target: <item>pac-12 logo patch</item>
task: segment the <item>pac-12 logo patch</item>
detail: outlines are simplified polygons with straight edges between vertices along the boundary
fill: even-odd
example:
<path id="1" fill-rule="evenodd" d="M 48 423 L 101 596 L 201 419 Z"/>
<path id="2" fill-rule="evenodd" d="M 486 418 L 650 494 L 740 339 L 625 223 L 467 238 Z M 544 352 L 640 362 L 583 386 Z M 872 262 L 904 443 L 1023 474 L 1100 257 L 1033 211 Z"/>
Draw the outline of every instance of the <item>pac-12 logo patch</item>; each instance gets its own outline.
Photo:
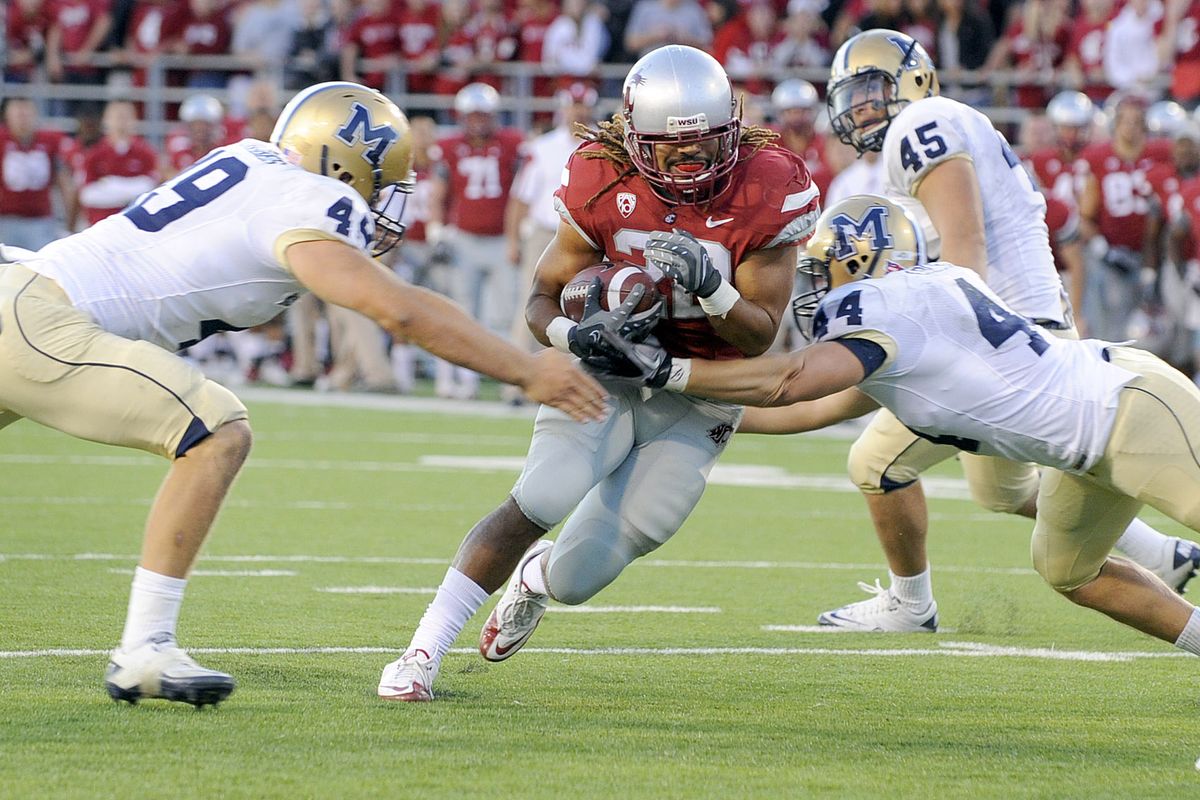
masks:
<path id="1" fill-rule="evenodd" d="M 619 192 L 616 197 L 617 208 L 622 217 L 629 218 L 635 210 L 636 206 L 637 198 L 635 194 L 628 192 Z"/>

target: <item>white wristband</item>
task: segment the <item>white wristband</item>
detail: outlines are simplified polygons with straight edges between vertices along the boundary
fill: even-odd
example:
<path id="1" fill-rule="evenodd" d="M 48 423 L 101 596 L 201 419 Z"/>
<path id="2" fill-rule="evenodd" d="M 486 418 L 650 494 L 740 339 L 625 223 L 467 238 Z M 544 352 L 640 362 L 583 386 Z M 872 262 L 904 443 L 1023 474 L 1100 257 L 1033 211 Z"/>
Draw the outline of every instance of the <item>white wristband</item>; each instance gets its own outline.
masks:
<path id="1" fill-rule="evenodd" d="M 722 281 L 717 290 L 707 298 L 698 298 L 701 309 L 709 316 L 717 316 L 724 318 L 742 296 L 729 281 Z"/>
<path id="2" fill-rule="evenodd" d="M 576 323 L 567 317 L 563 316 L 558 316 L 546 327 L 546 334 L 551 343 L 555 348 L 567 353 L 571 352 L 568 338 L 571 331 L 576 327 Z"/>
<path id="3" fill-rule="evenodd" d="M 664 385 L 665 390 L 676 392 L 681 392 L 685 391 L 690 377 L 692 366 L 692 360 L 688 358 L 673 358 L 669 377 Z"/>

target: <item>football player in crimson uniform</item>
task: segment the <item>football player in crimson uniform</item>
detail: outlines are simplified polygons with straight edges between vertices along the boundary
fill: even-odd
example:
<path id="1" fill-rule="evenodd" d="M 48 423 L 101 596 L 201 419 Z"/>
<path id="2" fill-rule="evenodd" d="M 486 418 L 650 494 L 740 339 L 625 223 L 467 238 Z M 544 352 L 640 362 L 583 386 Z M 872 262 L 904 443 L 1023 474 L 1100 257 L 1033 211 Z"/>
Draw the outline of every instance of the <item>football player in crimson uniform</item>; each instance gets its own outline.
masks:
<path id="1" fill-rule="evenodd" d="M 445 298 L 402 282 L 375 260 L 404 234 L 400 220 L 411 185 L 411 144 L 405 115 L 380 93 L 355 84 L 325 82 L 302 91 L 284 108 L 270 142 L 247 139 L 221 149 L 115 215 L 0 268 L 0 428 L 28 419 L 84 439 L 147 451 L 173 462 L 149 514 L 121 645 L 112 655 L 105 682 L 111 697 L 131 702 L 153 696 L 200 705 L 222 701 L 235 688 L 231 676 L 196 664 L 175 642 L 177 621 L 189 571 L 231 484 L 249 451 L 251 435 L 244 404 L 174 353 L 218 331 L 241 329 L 268 321 L 308 290 L 330 304 L 354 309 L 397 336 L 523 388 L 581 420 L 605 418 L 604 388 L 556 351 L 530 355 L 491 335 Z"/>
<path id="2" fill-rule="evenodd" d="M 1146 121 L 1147 102 L 1135 94 L 1123 94 L 1114 101 L 1113 134 L 1111 141 L 1092 144 L 1082 153 L 1090 172 L 1080 198 L 1081 228 L 1087 260 L 1085 296 L 1082 311 L 1089 336 L 1115 341 L 1125 340 L 1129 320 L 1142 299 L 1141 271 L 1143 266 L 1143 248 L 1153 192 L 1147 173 L 1158 160 L 1148 147 Z"/>
<path id="3" fill-rule="evenodd" d="M 1076 204 L 1086 182 L 1088 171 L 1087 162 L 1081 158 L 1081 153 L 1089 141 L 1096 114 L 1095 106 L 1085 94 L 1075 91 L 1063 91 L 1053 97 L 1047 107 L 1046 115 L 1053 129 L 1055 145 L 1037 150 L 1029 155 L 1029 163 L 1039 184 L 1050 194 L 1072 204 Z"/>
<path id="4" fill-rule="evenodd" d="M 4 106 L 4 125 L 0 127 L 0 243 L 36 250 L 61 236 L 66 228 L 55 216 L 51 188 L 57 188 L 68 221 L 75 218 L 77 206 L 77 197 L 69 161 L 74 156 L 74 146 L 69 137 L 57 131 L 39 130 L 37 108 L 34 100 L 14 97 L 7 100 Z"/>
<path id="5" fill-rule="evenodd" d="M 129 101 L 112 101 L 106 105 L 102 120 L 104 135 L 102 139 L 87 150 L 83 156 L 83 176 L 80 192 L 80 202 L 88 224 L 92 225 L 107 217 L 116 213 L 137 197 L 153 188 L 157 183 L 159 156 L 151 145 L 135 133 L 137 123 L 135 106 Z"/>
<path id="6" fill-rule="evenodd" d="M 1075 205 L 1062 200 L 1042 190 L 1047 204 L 1046 221 L 1055 267 L 1067 288 L 1073 307 L 1079 307 L 1082 301 L 1084 281 L 1083 251 L 1079 230 L 1079 215 Z"/>
<path id="7" fill-rule="evenodd" d="M 766 351 L 772 342 L 791 293 L 798 244 L 806 240 L 818 214 L 818 194 L 800 157 L 773 145 L 771 131 L 741 127 L 728 78 L 717 61 L 700 50 L 673 44 L 650 52 L 633 66 L 624 84 L 623 108 L 572 155 L 555 200 L 562 221 L 539 263 L 525 312 L 531 331 L 541 342 L 598 364 L 606 359 L 598 331 L 633 326 L 644 336 L 658 317 L 654 310 L 630 318 L 630 308 L 594 312 L 577 323 L 561 315 L 560 290 L 579 272 L 602 259 L 629 261 L 673 280 L 675 292 L 653 332 L 670 352 L 733 360 Z M 550 600 L 580 604 L 611 583 L 629 562 L 657 548 L 677 531 L 700 498 L 709 473 L 741 419 L 742 408 L 614 382 L 608 420 L 580 425 L 549 409 L 539 411 L 525 468 L 508 498 L 469 533 L 404 655 L 384 669 L 377 693 L 386 700 L 429 701 L 440 662 L 469 618 L 511 574 L 509 585 L 485 626 L 479 644 L 484 657 L 497 662 L 515 653 L 532 634 Z M 557 542 L 537 541 L 570 513 Z"/>
<path id="8" fill-rule="evenodd" d="M 461 131 L 437 143 L 443 161 L 435 168 L 426 236 L 438 261 L 453 274 L 449 282 L 454 299 L 497 334 L 508 332 L 518 311 L 517 267 L 506 259 L 507 244 L 504 235 L 505 208 L 520 162 L 524 136 L 518 129 L 499 127 L 499 93 L 490 85 L 478 82 L 467 85 L 455 95 L 454 108 Z M 480 379 L 475 373 L 440 362 L 435 366 L 435 387 L 439 396 L 464 398 L 476 396 Z"/>
<path id="9" fill-rule="evenodd" d="M 1053 262 L 1045 220 L 1045 202 L 1004 138 L 984 115 L 967 105 L 941 96 L 935 66 L 918 42 L 896 31 L 872 30 L 849 39 L 834 56 L 827 98 L 833 130 L 857 151 L 880 150 L 885 172 L 885 195 L 915 199 L 923 207 L 935 233 L 941 233 L 940 254 L 946 261 L 975 269 L 1001 298 L 1049 335 L 1075 338 L 1069 307 Z M 937 630 L 938 616 L 925 545 L 929 525 L 920 475 L 929 468 L 956 455 L 955 447 L 922 439 L 886 409 L 878 414 L 850 449 L 850 477 L 863 493 L 890 566 L 891 586 L 872 590 L 874 597 L 820 614 L 822 624 L 868 631 L 919 632 Z M 1034 465 L 966 453 L 960 459 L 975 501 L 987 509 L 1033 517 L 1039 476 Z M 1200 546 L 1163 536 L 1136 519 L 1119 546 L 1143 565 L 1158 570 L 1174 586 L 1187 582 L 1200 558 Z M 1185 547 L 1187 559 L 1176 564 L 1176 547 Z"/>

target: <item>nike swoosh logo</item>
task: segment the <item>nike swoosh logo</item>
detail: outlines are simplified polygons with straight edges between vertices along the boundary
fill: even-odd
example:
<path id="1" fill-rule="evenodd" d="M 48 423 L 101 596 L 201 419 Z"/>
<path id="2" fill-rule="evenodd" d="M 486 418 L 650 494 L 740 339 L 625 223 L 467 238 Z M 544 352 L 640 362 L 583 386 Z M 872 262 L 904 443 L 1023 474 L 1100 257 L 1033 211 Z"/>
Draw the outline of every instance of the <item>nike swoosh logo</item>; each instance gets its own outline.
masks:
<path id="1" fill-rule="evenodd" d="M 497 643 L 494 648 L 495 655 L 502 656 L 508 653 L 519 642 L 512 642 L 507 647 L 501 645 Z"/>
<path id="2" fill-rule="evenodd" d="M 706 220 L 706 228 L 714 228 L 732 221 L 734 218 L 729 218 L 718 220 L 714 220 L 710 215 Z"/>

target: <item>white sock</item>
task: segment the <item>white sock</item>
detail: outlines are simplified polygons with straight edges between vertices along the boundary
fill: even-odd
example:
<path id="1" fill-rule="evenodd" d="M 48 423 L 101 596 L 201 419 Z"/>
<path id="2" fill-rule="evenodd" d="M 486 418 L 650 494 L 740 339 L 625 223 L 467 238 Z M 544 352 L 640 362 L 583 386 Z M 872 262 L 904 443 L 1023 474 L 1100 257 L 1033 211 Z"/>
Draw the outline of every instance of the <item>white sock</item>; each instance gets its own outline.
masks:
<path id="1" fill-rule="evenodd" d="M 931 573 L 927 564 L 926 569 L 917 575 L 909 577 L 898 576 L 889 570 L 892 593 L 904 603 L 924 608 L 930 604 L 933 600 L 931 584 Z"/>
<path id="2" fill-rule="evenodd" d="M 1168 538 L 1136 517 L 1129 525 L 1115 546 L 1136 563 L 1152 571 L 1161 568 L 1164 553 L 1168 548 Z"/>
<path id="3" fill-rule="evenodd" d="M 158 574 L 138 566 L 133 579 L 125 626 L 120 647 L 125 650 L 131 650 L 156 634 L 167 633 L 173 638 L 187 580 Z"/>
<path id="4" fill-rule="evenodd" d="M 393 375 L 398 390 L 404 393 L 411 392 L 414 385 L 415 363 L 415 353 L 412 345 L 395 343 L 392 347 L 390 357 Z"/>
<path id="5" fill-rule="evenodd" d="M 1194 609 L 1185 627 L 1178 638 L 1175 642 L 1175 646 L 1181 649 L 1196 655 L 1200 655 L 1200 609 Z"/>
<path id="6" fill-rule="evenodd" d="M 426 609 L 406 651 L 421 650 L 438 663 L 455 641 L 467 622 L 488 598 L 489 594 L 482 587 L 459 571 L 452 567 L 447 571 L 434 599 Z"/>
<path id="7" fill-rule="evenodd" d="M 548 590 L 542 564 L 543 556 L 550 551 L 545 551 L 537 557 L 526 562 L 522 569 L 521 578 L 523 585 L 531 592 L 539 594 L 548 595 Z"/>

